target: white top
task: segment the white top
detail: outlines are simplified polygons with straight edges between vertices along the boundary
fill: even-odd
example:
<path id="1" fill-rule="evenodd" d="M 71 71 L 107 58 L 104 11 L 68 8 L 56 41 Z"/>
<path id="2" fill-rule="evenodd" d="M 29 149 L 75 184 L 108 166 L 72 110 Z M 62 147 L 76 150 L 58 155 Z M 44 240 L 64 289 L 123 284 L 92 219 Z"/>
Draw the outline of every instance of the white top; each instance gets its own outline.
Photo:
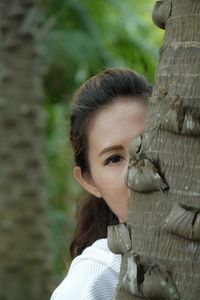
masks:
<path id="1" fill-rule="evenodd" d="M 99 239 L 90 246 L 85 249 L 82 254 L 76 257 L 72 262 L 69 270 L 67 275 L 61 283 L 55 290 L 50 300 L 112 300 L 119 278 L 119 274 L 121 262 L 121 255 L 117 255 L 112 253 L 109 249 L 107 245 L 107 239 Z"/>

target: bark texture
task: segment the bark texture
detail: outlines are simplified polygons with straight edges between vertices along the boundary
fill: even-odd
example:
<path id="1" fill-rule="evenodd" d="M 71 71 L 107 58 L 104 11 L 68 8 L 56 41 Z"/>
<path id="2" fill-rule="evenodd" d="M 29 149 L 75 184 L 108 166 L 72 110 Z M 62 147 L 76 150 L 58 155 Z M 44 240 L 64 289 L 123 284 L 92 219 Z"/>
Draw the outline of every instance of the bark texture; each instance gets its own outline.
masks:
<path id="1" fill-rule="evenodd" d="M 47 214 L 47 198 L 45 176 L 44 137 L 44 118 L 41 105 L 41 77 L 42 71 L 37 50 L 37 40 L 39 32 L 39 14 L 32 0 L 0 0 L 0 122 L 0 162 L 1 166 L 0 177 L 0 294 L 0 300 L 20 300 L 24 299 L 35 300 L 49 299 L 52 281 L 50 249 Z"/>
<path id="2" fill-rule="evenodd" d="M 124 254 L 121 268 L 120 281 L 115 299 L 166 299 L 195 300 L 200 299 L 200 0 L 166 0 L 157 2 L 153 14 L 154 23 L 165 30 L 163 44 L 160 50 L 159 64 L 157 68 L 154 88 L 144 132 L 141 146 L 139 147 L 133 142 L 128 176 L 131 193 L 128 221 L 131 231 L 132 249 Z M 134 273 L 132 259 L 137 267 L 136 277 L 130 275 Z M 149 167 L 148 161 L 152 161 L 155 168 Z M 163 189 L 163 183 L 167 185 Z"/>

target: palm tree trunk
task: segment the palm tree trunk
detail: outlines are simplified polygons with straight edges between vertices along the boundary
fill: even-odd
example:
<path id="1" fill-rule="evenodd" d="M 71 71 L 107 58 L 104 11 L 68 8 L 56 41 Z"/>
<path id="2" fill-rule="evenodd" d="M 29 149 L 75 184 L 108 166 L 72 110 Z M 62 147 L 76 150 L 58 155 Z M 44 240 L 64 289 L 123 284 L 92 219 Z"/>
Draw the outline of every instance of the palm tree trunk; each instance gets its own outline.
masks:
<path id="1" fill-rule="evenodd" d="M 154 88 L 144 132 L 141 151 L 137 152 L 133 142 L 128 180 L 131 191 L 131 198 L 129 210 L 128 223 L 131 229 L 132 249 L 123 255 L 123 261 L 120 276 L 120 282 L 115 299 L 168 299 L 195 300 L 200 298 L 200 137 L 200 0 L 166 0 L 157 2 L 153 14 L 154 22 L 165 30 L 164 40 L 160 52 L 159 63 L 157 69 Z M 131 258 L 137 267 L 136 274 L 131 266 Z M 135 183 L 136 179 L 140 182 L 140 187 Z M 154 168 L 149 162 L 153 162 Z"/>
<path id="2" fill-rule="evenodd" d="M 1 15 L 0 20 L 0 37 L 1 41 L 0 48 L 0 63 L 1 67 L 0 74 L 0 163 L 1 167 L 0 176 L 0 281 L 0 300 L 20 300 L 24 299 L 35 300 L 49 299 L 52 281 L 50 249 L 47 212 L 47 190 L 45 180 L 44 135 L 44 118 L 41 105 L 41 63 L 37 54 L 37 47 L 38 21 L 39 11 L 37 11 L 33 0 L 7 0 L 0 0 Z"/>

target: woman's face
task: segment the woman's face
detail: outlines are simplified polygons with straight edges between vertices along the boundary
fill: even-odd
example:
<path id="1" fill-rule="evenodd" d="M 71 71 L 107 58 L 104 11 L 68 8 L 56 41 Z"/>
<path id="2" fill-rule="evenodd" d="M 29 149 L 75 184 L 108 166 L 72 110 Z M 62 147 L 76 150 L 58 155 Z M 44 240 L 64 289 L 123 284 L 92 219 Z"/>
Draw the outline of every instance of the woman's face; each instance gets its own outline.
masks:
<path id="1" fill-rule="evenodd" d="M 113 103 L 99 111 L 91 121 L 90 120 L 88 131 L 88 141 L 89 147 L 88 152 L 88 156 L 90 168 L 90 175 L 83 179 L 82 183 L 81 183 L 86 190 L 98 197 L 103 197 L 110 208 L 116 215 L 121 223 L 127 220 L 128 200 L 128 189 L 125 183 L 125 176 L 128 168 L 129 156 L 128 148 L 131 140 L 143 131 L 147 109 L 145 105 L 138 101 L 127 98 L 126 101 L 119 101 Z M 86 185 L 84 185 L 84 180 L 86 180 Z M 78 177 L 76 173 L 75 170 L 75 177 Z"/>

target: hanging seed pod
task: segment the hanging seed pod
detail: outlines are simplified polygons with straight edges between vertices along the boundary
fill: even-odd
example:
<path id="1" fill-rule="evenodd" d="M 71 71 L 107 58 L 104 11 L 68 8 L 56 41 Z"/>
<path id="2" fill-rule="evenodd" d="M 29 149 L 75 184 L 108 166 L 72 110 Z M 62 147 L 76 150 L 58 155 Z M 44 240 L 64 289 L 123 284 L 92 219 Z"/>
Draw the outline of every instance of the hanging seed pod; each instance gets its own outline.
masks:
<path id="1" fill-rule="evenodd" d="M 136 161 L 131 161 L 128 168 L 128 172 L 126 177 L 126 181 L 129 188 L 134 191 L 139 192 L 152 192 L 156 191 L 163 190 L 163 191 L 168 189 L 167 185 L 159 174 L 158 170 L 156 167 L 151 161 L 147 159 L 142 159 L 144 160 Z"/>
<path id="2" fill-rule="evenodd" d="M 172 7 L 171 0 L 162 0 L 160 1 L 156 1 L 156 3 L 152 14 L 152 18 L 156 26 L 157 25 L 159 28 L 164 29 L 165 29 L 165 25 L 167 20 L 170 16 Z"/>
<path id="3" fill-rule="evenodd" d="M 182 127 L 181 134 L 189 136 L 200 136 L 200 113 L 197 111 L 187 111 L 185 114 L 183 123 Z"/>
<path id="4" fill-rule="evenodd" d="M 187 239 L 195 241 L 200 241 L 200 207 L 194 207 L 183 204 L 176 204 L 176 205 L 172 207 L 170 214 L 168 215 L 164 221 L 163 227 L 168 231 L 172 233 Z"/>
<path id="5" fill-rule="evenodd" d="M 163 85 L 158 88 L 160 99 L 162 99 L 162 98 L 167 96 L 168 92 L 168 90 L 166 86 L 164 85 Z"/>
<path id="6" fill-rule="evenodd" d="M 125 274 L 122 279 L 122 288 L 128 293 L 134 296 L 143 298 L 165 300 L 167 299 L 172 300 L 178 300 L 180 299 L 178 294 L 177 289 L 172 279 L 170 272 L 163 265 L 159 264 L 154 265 L 150 266 L 141 261 L 140 256 L 137 252 L 132 255 L 127 255 L 126 260 L 126 269 Z"/>
<path id="7" fill-rule="evenodd" d="M 162 300 L 163 299 L 176 300 L 180 299 L 179 296 L 177 289 L 171 277 L 169 272 L 164 267 L 159 265 L 154 265 L 156 266 L 149 267 L 147 271 L 144 274 L 144 280 L 140 288 L 140 290 L 137 289 L 138 293 L 138 295 L 142 296 L 146 298 L 154 299 L 158 299 Z M 145 270 L 145 267 L 142 268 Z"/>
<path id="8" fill-rule="evenodd" d="M 159 97 L 156 95 L 152 95 L 154 96 L 149 97 L 149 102 L 153 104 L 155 104 L 159 101 Z"/>
<path id="9" fill-rule="evenodd" d="M 108 226 L 108 230 L 107 239 L 108 246 L 111 251 L 116 254 L 122 254 L 130 250 L 131 248 L 131 241 L 129 231 L 126 225 L 122 223 L 116 225 Z"/>
<path id="10" fill-rule="evenodd" d="M 131 159 L 136 160 L 140 159 L 139 158 L 140 152 L 141 154 L 142 140 L 142 135 L 138 135 L 140 136 L 135 137 L 131 142 L 129 146 L 129 152 Z"/>
<path id="11" fill-rule="evenodd" d="M 180 133 L 182 126 L 184 118 L 184 114 L 182 101 L 179 95 L 177 95 L 169 104 L 169 109 L 166 114 L 160 122 L 160 128 L 174 133 Z"/>
<path id="12" fill-rule="evenodd" d="M 150 97 L 149 98 L 150 102 L 155 104 L 167 96 L 168 92 L 167 87 L 163 85 L 164 86 L 160 86 L 158 89 L 158 92 L 156 93 L 152 93 L 154 94 Z"/>
<path id="13" fill-rule="evenodd" d="M 200 113 L 198 109 L 194 110 L 192 110 L 189 108 L 183 107 L 182 99 L 181 99 L 179 95 L 177 95 L 169 104 L 169 109 L 164 117 L 160 122 L 160 128 L 174 133 L 177 133 L 188 136 L 196 136 L 196 137 L 200 136 Z"/>

